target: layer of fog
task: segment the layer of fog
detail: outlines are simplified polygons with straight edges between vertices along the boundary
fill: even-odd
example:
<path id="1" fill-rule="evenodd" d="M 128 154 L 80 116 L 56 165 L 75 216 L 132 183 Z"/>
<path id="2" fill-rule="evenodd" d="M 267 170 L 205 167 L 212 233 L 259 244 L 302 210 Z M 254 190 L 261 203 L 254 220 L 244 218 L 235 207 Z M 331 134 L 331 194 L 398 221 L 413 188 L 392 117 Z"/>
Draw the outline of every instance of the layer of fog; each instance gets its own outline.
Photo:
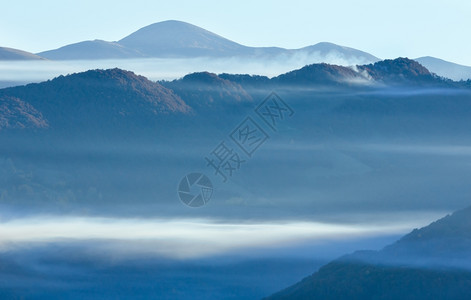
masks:
<path id="1" fill-rule="evenodd" d="M 1 87 L 10 86 L 18 82 L 38 82 L 47 80 L 58 76 L 95 69 L 119 68 L 132 71 L 153 80 L 173 80 L 194 72 L 206 71 L 216 73 L 250 74 L 263 75 L 271 77 L 302 67 L 308 64 L 323 62 L 340 65 L 349 66 L 358 63 L 334 54 L 324 57 L 314 54 L 312 55 L 296 55 L 288 57 L 282 57 L 267 59 L 219 58 L 168 59 L 161 59 L 157 58 L 147 59 L 89 60 L 55 61 L 0 61 L 0 81 Z"/>
<path id="2" fill-rule="evenodd" d="M 173 258 L 198 258 L 216 255 L 235 253 L 249 249 L 291 246 L 307 243 L 319 243 L 403 234 L 414 228 L 424 226 L 443 214 L 436 212 L 426 213 L 403 213 L 394 216 L 390 215 L 376 216 L 369 223 L 367 218 L 354 224 L 289 221 L 232 223 L 227 221 L 223 222 L 207 219 L 129 219 L 117 218 L 42 216 L 5 220 L 0 223 L 0 251 L 9 251 L 25 245 L 31 246 L 64 241 L 97 241 L 91 246 L 109 253 L 116 257 L 129 255 L 150 254 Z"/>
<path id="3" fill-rule="evenodd" d="M 81 144 L 51 143 L 50 147 L 21 145 L 9 150 L 3 149 L 0 158 L 0 215 L 5 219 L 44 213 L 61 213 L 71 215 L 78 211 L 87 216 L 110 216 L 147 218 L 162 217 L 204 218 L 208 217 L 229 221 L 264 221 L 282 219 L 322 222 L 330 220 L 348 222 L 363 213 L 377 213 L 434 210 L 456 210 L 469 205 L 469 184 L 466 179 L 471 171 L 470 146 L 462 144 L 411 144 L 347 143 L 309 143 L 286 137 L 287 141 L 274 138 L 262 146 L 253 158 L 249 160 L 225 184 L 204 159 L 219 141 L 209 137 L 189 147 L 185 144 L 160 144 L 158 140 L 140 144 L 126 143 Z M 207 206 L 197 209 L 188 208 L 179 201 L 177 193 L 178 183 L 185 174 L 197 171 L 209 175 L 215 189 L 212 199 Z"/>

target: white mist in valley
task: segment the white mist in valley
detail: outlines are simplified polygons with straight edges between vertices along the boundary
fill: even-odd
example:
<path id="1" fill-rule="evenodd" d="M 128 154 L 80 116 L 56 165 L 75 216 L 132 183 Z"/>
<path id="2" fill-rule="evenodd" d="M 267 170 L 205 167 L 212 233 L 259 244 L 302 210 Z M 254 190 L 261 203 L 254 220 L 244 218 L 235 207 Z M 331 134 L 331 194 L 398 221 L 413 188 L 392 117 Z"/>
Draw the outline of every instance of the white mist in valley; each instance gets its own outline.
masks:
<path id="1" fill-rule="evenodd" d="M 216 73 L 247 74 L 273 77 L 286 72 L 303 67 L 308 64 L 318 63 L 322 62 L 346 66 L 353 66 L 364 62 L 357 59 L 346 58 L 342 54 L 333 52 L 326 57 L 314 52 L 307 54 L 300 53 L 289 56 L 283 56 L 267 59 L 230 57 L 226 58 L 151 58 L 129 59 L 89 60 L 79 60 L 57 61 L 48 60 L 26 61 L 1 61 L 0 66 L 0 88 L 20 84 L 45 81 L 63 75 L 86 71 L 92 69 L 100 69 L 119 68 L 135 72 L 136 74 L 144 76 L 151 80 L 171 80 L 180 78 L 190 73 L 205 71 Z"/>

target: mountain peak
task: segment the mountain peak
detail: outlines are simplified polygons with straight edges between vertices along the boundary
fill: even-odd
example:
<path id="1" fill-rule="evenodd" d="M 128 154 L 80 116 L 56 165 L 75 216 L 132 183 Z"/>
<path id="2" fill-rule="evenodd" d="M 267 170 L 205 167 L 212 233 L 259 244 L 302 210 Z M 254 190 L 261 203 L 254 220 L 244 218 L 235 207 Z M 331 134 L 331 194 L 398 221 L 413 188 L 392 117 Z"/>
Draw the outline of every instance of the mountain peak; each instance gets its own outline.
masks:
<path id="1" fill-rule="evenodd" d="M 387 70 L 391 73 L 399 70 L 402 71 L 406 70 L 415 75 L 431 75 L 431 73 L 422 65 L 416 61 L 405 57 L 399 57 L 395 59 L 388 59 L 384 60 L 374 63 L 374 66 L 378 68 L 382 68 Z"/>
<path id="2" fill-rule="evenodd" d="M 77 125 L 84 127 L 95 126 L 94 129 L 101 128 L 107 128 L 111 126 L 126 126 L 126 124 L 136 124 L 142 122 L 154 122 L 164 115 L 186 114 L 191 112 L 191 108 L 177 95 L 157 82 L 153 82 L 142 76 L 137 75 L 132 72 L 116 68 L 104 70 L 98 69 L 64 76 L 60 76 L 45 82 L 0 90 L 0 99 L 19 99 L 12 104 L 25 102 L 32 107 L 27 107 L 31 112 L 40 111 L 52 128 L 66 128 L 71 125 Z"/>
<path id="3" fill-rule="evenodd" d="M 156 22 L 148 25 L 138 30 L 161 29 L 167 29 L 171 30 L 180 29 L 193 29 L 204 30 L 202 28 L 187 22 L 182 21 L 178 20 L 166 20 L 164 21 Z"/>
<path id="4" fill-rule="evenodd" d="M 213 35 L 217 36 L 217 35 L 195 25 L 186 22 L 175 20 L 165 20 L 167 21 L 156 22 L 141 28 L 120 40 L 118 42 L 124 45 L 131 40 L 139 38 L 143 38 L 145 36 L 149 38 L 155 38 L 157 35 L 161 37 L 165 36 L 171 39 L 173 34 L 180 34 L 184 32 L 202 32 Z"/>
<path id="5" fill-rule="evenodd" d="M 305 66 L 303 68 L 286 73 L 274 78 L 273 80 L 278 83 L 293 85 L 310 85 L 314 84 L 319 85 L 337 85 L 351 82 L 366 81 L 367 79 L 361 74 L 351 68 L 342 66 L 321 63 L 319 64 L 313 64 Z"/>
<path id="6" fill-rule="evenodd" d="M 416 61 L 408 58 L 401 57 L 394 59 L 388 59 L 376 62 L 373 64 L 358 66 L 359 69 L 365 71 L 374 79 L 378 81 L 384 81 L 401 83 L 405 81 L 420 82 L 435 82 L 437 78 L 425 67 Z"/>
<path id="7" fill-rule="evenodd" d="M 124 70 L 119 68 L 113 68 L 111 69 L 96 69 L 78 73 L 74 73 L 70 75 L 64 76 L 63 75 L 55 78 L 51 81 L 68 80 L 82 79 L 103 80 L 114 80 L 122 84 L 130 84 L 139 82 L 145 84 L 154 84 L 146 79 L 144 76 L 138 75 L 131 71 Z"/>
<path id="8" fill-rule="evenodd" d="M 220 55 L 224 53 L 231 55 L 244 49 L 245 47 L 204 29 L 194 25 L 185 22 L 173 20 L 169 20 L 152 24 L 142 28 L 118 41 L 119 44 L 125 47 L 135 49 L 145 55 L 152 56 L 197 56 Z"/>
<path id="9" fill-rule="evenodd" d="M 202 83 L 211 84 L 215 84 L 219 83 L 225 80 L 220 78 L 217 74 L 204 71 L 206 72 L 197 72 L 188 74 L 183 77 L 182 80 L 186 82 Z"/>
<path id="10" fill-rule="evenodd" d="M 163 82 L 163 85 L 173 90 L 179 95 L 188 103 L 193 107 L 218 107 L 222 108 L 222 103 L 229 105 L 233 105 L 245 101 L 251 101 L 253 100 L 249 93 L 238 83 L 221 77 L 216 74 L 208 72 L 195 72 L 187 75 L 180 79 L 169 82 Z"/>

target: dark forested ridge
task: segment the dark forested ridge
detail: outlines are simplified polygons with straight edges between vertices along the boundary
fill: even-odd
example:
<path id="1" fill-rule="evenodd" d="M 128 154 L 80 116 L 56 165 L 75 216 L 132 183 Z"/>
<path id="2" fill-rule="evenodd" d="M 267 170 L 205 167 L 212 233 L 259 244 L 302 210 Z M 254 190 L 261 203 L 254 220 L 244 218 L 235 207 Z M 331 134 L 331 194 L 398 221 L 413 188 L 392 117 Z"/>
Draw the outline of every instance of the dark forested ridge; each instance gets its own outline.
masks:
<path id="1" fill-rule="evenodd" d="M 65 76 L 61 76 L 49 81 L 10 88 L 0 90 L 1 106 L 6 107 L 6 103 L 15 99 L 16 103 L 25 103 L 23 105 L 37 121 L 26 123 L 24 127 L 43 128 L 47 122 L 52 129 L 60 127 L 102 125 L 116 125 L 123 121 L 132 119 L 135 121 L 156 118 L 170 114 L 186 114 L 191 113 L 191 108 L 177 95 L 172 91 L 155 82 L 150 81 L 131 72 L 118 69 L 111 69 L 107 70 L 94 70 Z M 9 122 L 2 122 L 1 128 L 12 128 L 25 114 L 25 110 L 10 110 L 9 116 L 3 115 L 3 119 L 8 117 Z"/>
<path id="2" fill-rule="evenodd" d="M 414 230 L 395 243 L 379 251 L 360 251 L 343 257 L 324 266 L 317 272 L 298 283 L 266 299 L 441 299 L 469 299 L 471 295 L 471 237 L 470 233 L 471 219 L 471 206 L 443 218 L 423 228 Z"/>
<path id="3" fill-rule="evenodd" d="M 188 116 L 211 116 L 219 120 L 224 119 L 224 115 L 239 114 L 253 106 L 255 100 L 262 99 L 272 91 L 278 91 L 294 99 L 316 98 L 324 92 L 341 93 L 355 99 L 354 93 L 377 93 L 390 94 L 392 89 L 400 89 L 400 93 L 412 93 L 417 89 L 446 89 L 442 94 L 456 94 L 469 92 L 469 82 L 456 82 L 438 77 L 415 61 L 404 58 L 400 58 L 352 68 L 326 64 L 314 64 L 271 78 L 263 76 L 240 74 L 217 74 L 202 72 L 189 74 L 178 80 L 153 82 L 132 72 L 119 69 L 95 70 L 63 76 L 41 83 L 0 89 L 0 129 L 36 129 L 53 131 L 57 129 L 91 129 L 98 132 L 105 129 L 109 131 L 116 127 L 163 128 L 163 124 L 171 119 L 177 122 L 188 120 Z M 381 105 L 385 107 L 391 105 L 393 110 L 404 104 L 402 100 L 394 101 L 383 99 Z M 337 107 L 336 111 L 340 112 L 348 106 L 362 105 L 360 101 L 349 101 Z M 465 105 L 456 111 L 463 112 L 468 111 L 466 102 L 461 101 L 459 105 Z M 421 108 L 426 111 L 432 107 L 434 102 L 427 101 L 431 104 Z M 367 104 L 366 110 L 370 110 L 378 104 L 377 100 L 374 105 Z M 308 100 L 299 105 L 313 105 Z M 410 103 L 408 107 L 412 107 L 417 104 Z M 450 104 L 451 109 L 456 104 Z"/>
<path id="4" fill-rule="evenodd" d="M 0 129 L 17 128 L 55 129 L 68 127 L 101 129 L 120 125 L 127 126 L 142 124 L 158 126 L 165 118 L 186 116 L 201 112 L 207 116 L 207 112 L 222 111 L 233 113 L 253 104 L 254 99 L 259 99 L 272 91 L 284 91 L 293 96 L 312 90 L 308 96 L 316 96 L 316 89 L 326 89 L 349 92 L 386 90 L 397 87 L 412 90 L 418 88 L 460 90 L 468 90 L 469 82 L 455 82 L 438 77 L 415 61 L 404 58 L 392 59 L 354 68 L 325 64 L 314 64 L 270 78 L 263 76 L 241 74 L 237 75 L 227 74 L 216 75 L 208 72 L 192 73 L 178 80 L 153 82 L 132 72 L 119 69 L 95 70 L 63 76 L 41 83 L 0 89 L 1 117 Z"/>

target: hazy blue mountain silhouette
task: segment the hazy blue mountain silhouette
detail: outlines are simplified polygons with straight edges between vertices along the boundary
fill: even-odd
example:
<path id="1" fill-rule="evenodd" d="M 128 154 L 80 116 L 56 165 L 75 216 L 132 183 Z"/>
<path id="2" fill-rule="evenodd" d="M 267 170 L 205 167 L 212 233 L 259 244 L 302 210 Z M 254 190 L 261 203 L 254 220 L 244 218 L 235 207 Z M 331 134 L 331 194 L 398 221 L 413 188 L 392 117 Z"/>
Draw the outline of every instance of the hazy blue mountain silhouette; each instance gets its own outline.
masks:
<path id="1" fill-rule="evenodd" d="M 416 229 L 396 242 L 379 251 L 361 251 L 345 256 L 326 265 L 317 272 L 298 283 L 268 298 L 269 299 L 469 299 L 471 295 L 471 235 L 469 229 L 471 225 L 471 206 L 445 217 L 421 229 Z"/>
<path id="2" fill-rule="evenodd" d="M 98 40 L 80 42 L 52 50 L 42 52 L 38 54 L 47 58 L 59 60 L 78 59 L 130 58 L 157 57 L 176 57 L 183 58 L 206 57 L 239 57 L 270 58 L 277 57 L 286 59 L 304 56 L 312 57 L 314 61 L 335 61 L 340 59 L 351 64 L 363 64 L 378 61 L 377 57 L 365 52 L 351 48 L 339 46 L 331 43 L 321 43 L 299 49 L 287 49 L 276 47 L 250 47 L 239 44 L 197 26 L 181 21 L 170 20 L 152 24 L 142 28 L 116 42 L 109 42 Z"/>
<path id="3" fill-rule="evenodd" d="M 297 49 L 288 49 L 277 47 L 249 47 L 235 42 L 199 27 L 182 21 L 168 20 L 146 26 L 132 33 L 118 41 L 91 40 L 70 44 L 59 48 L 41 52 L 37 55 L 22 50 L 0 47 L 0 60 L 14 60 L 41 59 L 45 58 L 53 60 L 98 59 L 114 59 L 147 58 L 157 57 L 161 58 L 232 57 L 263 59 L 307 59 L 313 63 L 324 63 L 346 65 L 360 65 L 373 63 L 379 61 L 380 59 L 364 51 L 327 42 L 323 42 Z M 437 58 L 427 56 L 414 59 L 433 73 L 454 80 L 466 80 L 471 79 L 471 67 L 456 64 Z"/>
<path id="4" fill-rule="evenodd" d="M 64 46 L 55 50 L 43 51 L 40 55 L 52 60 L 84 59 L 116 59 L 127 58 L 146 57 L 145 55 L 134 49 L 130 49 L 115 42 L 109 42 L 101 40 L 94 40 L 92 41 L 85 41 Z"/>
<path id="5" fill-rule="evenodd" d="M 175 21 L 165 21 L 163 22 L 155 23 L 142 28 L 118 41 L 119 44 L 131 49 L 134 49 L 147 56 L 152 57 L 182 57 L 215 56 L 230 56 L 240 54 L 247 54 L 250 50 L 250 48 L 236 43 L 199 27 L 190 24 L 185 22 Z"/>
<path id="6" fill-rule="evenodd" d="M 44 58 L 32 53 L 17 49 L 10 48 L 4 47 L 0 47 L 0 61 L 5 60 L 39 60 L 44 59 Z"/>
<path id="7" fill-rule="evenodd" d="M 358 57 L 358 64 L 363 64 L 378 61 L 378 58 L 366 52 L 361 51 L 353 48 L 342 46 L 333 43 L 325 42 L 321 42 L 314 45 L 305 47 L 300 49 L 299 48 L 299 52 L 303 52 L 307 54 L 315 54 L 324 57 L 328 58 L 329 56 L 333 59 L 347 60 L 352 57 Z"/>
<path id="8" fill-rule="evenodd" d="M 426 56 L 424 57 L 416 58 L 415 60 L 427 68 L 427 69 L 436 74 L 456 81 L 463 80 L 467 80 L 471 79 L 471 67 L 458 64 L 443 60 L 435 57 Z"/>

